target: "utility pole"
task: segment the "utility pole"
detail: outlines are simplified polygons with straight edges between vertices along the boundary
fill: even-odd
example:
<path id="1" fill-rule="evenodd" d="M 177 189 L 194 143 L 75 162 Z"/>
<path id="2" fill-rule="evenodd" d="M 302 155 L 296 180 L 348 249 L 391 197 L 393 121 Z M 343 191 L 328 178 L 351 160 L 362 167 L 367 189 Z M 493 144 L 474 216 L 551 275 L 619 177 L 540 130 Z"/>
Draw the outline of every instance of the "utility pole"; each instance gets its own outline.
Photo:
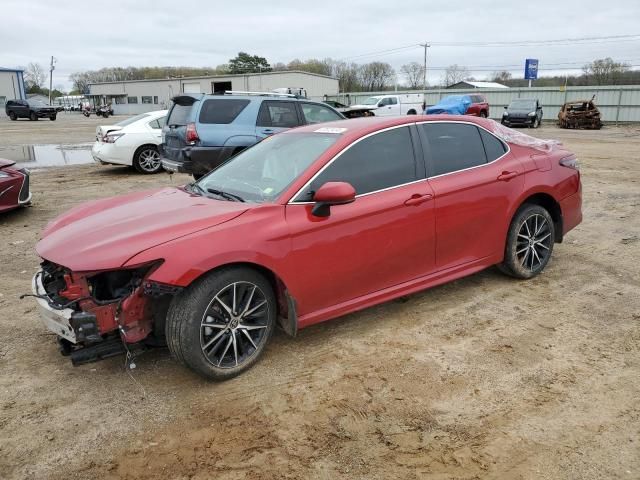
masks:
<path id="1" fill-rule="evenodd" d="M 50 71 L 50 79 L 49 98 L 49 105 L 51 105 L 52 95 L 52 75 L 53 71 L 55 68 L 55 62 L 58 60 L 54 58 L 56 57 L 51 56 Z"/>
<path id="2" fill-rule="evenodd" d="M 424 47 L 424 51 L 423 82 L 423 89 L 426 90 L 427 86 L 427 50 L 430 46 L 430 44 L 428 44 L 425 40 L 425 44 L 418 44 L 423 47 Z"/>

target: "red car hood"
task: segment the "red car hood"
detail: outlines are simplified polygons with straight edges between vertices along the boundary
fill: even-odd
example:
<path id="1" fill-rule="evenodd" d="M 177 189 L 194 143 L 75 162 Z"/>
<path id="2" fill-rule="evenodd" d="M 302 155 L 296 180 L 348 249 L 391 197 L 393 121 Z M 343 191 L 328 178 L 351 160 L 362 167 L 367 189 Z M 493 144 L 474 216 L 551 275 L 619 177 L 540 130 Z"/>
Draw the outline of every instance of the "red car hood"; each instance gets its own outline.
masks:
<path id="1" fill-rule="evenodd" d="M 45 228 L 42 239 L 36 246 L 37 253 L 43 258 L 76 271 L 86 271 L 119 268 L 131 257 L 147 249 L 172 240 L 225 222 L 237 217 L 250 208 L 247 203 L 222 201 L 190 194 L 178 188 L 165 188 L 156 190 L 139 192 L 82 204 L 54 220 Z"/>

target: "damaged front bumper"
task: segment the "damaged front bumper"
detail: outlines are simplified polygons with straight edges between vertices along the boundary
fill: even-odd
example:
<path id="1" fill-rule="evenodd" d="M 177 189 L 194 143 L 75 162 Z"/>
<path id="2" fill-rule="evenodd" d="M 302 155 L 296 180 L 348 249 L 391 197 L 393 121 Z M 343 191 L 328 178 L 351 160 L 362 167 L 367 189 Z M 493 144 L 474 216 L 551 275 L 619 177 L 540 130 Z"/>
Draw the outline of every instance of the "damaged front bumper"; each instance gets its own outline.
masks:
<path id="1" fill-rule="evenodd" d="M 176 290 L 164 288 L 145 279 L 157 263 L 112 271 L 81 272 L 75 273 L 45 260 L 42 270 L 33 277 L 32 287 L 42 322 L 48 330 L 57 335 L 61 351 L 65 355 L 70 355 L 73 365 L 86 363 L 122 353 L 131 348 L 162 345 L 164 341 L 164 321 L 169 303 Z"/>
<path id="2" fill-rule="evenodd" d="M 67 308 L 58 309 L 51 306 L 47 298 L 47 294 L 42 283 L 42 276 L 43 272 L 39 271 L 33 278 L 32 283 L 32 290 L 37 302 L 41 321 L 47 329 L 68 341 L 74 344 L 78 343 L 76 333 L 72 327 L 70 321 L 73 314 L 74 310 Z"/>

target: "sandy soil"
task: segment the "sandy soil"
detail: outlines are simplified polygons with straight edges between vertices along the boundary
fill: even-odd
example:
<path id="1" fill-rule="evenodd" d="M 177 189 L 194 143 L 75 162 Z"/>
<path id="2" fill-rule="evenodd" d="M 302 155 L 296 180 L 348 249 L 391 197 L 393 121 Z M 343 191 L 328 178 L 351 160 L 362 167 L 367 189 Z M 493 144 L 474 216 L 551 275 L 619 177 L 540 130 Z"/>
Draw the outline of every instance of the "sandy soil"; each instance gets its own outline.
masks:
<path id="1" fill-rule="evenodd" d="M 558 246 L 545 273 L 531 281 L 514 281 L 491 269 L 456 282 L 304 330 L 295 340 L 277 333 L 261 362 L 245 375 L 223 384 L 209 383 L 177 365 L 164 350 L 142 355 L 130 377 L 123 369 L 122 357 L 75 368 L 57 352 L 54 340 L 38 322 L 33 300 L 17 298 L 30 289 L 30 279 L 40 262 L 32 250 L 42 228 L 51 218 L 82 201 L 143 188 L 185 181 L 187 177 L 139 176 L 127 168 L 88 166 L 35 171 L 33 178 L 34 207 L 1 216 L 0 286 L 0 478 L 255 479 L 287 478 L 412 479 L 540 478 L 563 479 L 640 478 L 640 166 L 640 127 L 569 132 L 548 126 L 535 132 L 539 137 L 560 139 L 581 158 L 584 188 L 584 222 Z M 33 134 L 15 133 L 16 124 L 0 121 L 0 144 L 35 142 Z M 75 132 L 63 132 L 66 141 L 87 141 L 80 126 Z M 40 122 L 27 128 L 63 128 L 63 122 Z"/>

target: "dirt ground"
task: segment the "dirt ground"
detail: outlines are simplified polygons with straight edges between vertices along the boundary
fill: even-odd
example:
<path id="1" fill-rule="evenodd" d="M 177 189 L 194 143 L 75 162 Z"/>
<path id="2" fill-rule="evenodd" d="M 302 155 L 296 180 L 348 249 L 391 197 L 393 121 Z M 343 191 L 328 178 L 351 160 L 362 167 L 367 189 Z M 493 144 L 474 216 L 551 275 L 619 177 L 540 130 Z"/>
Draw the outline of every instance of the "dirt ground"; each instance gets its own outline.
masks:
<path id="1" fill-rule="evenodd" d="M 34 171 L 32 179 L 33 207 L 0 216 L 0 479 L 208 479 L 337 478 L 360 479 L 506 479 L 639 479 L 640 467 L 640 127 L 606 128 L 600 131 L 562 131 L 550 125 L 533 132 L 539 137 L 560 139 L 581 158 L 584 192 L 584 222 L 556 247 L 552 261 L 542 275 L 531 281 L 516 281 L 490 269 L 467 278 L 301 331 L 295 340 L 276 333 L 262 361 L 246 374 L 222 384 L 209 383 L 176 364 L 165 349 L 142 355 L 130 376 L 123 370 L 123 357 L 75 368 L 58 353 L 53 336 L 39 323 L 33 299 L 18 300 L 19 295 L 30 291 L 30 279 L 40 263 L 33 250 L 40 231 L 50 219 L 82 201 L 160 185 L 178 184 L 187 177 L 141 176 L 126 168 L 91 165 Z M 53 122 L 0 122 L 0 144 L 90 141 L 97 121 L 77 116 Z"/>

